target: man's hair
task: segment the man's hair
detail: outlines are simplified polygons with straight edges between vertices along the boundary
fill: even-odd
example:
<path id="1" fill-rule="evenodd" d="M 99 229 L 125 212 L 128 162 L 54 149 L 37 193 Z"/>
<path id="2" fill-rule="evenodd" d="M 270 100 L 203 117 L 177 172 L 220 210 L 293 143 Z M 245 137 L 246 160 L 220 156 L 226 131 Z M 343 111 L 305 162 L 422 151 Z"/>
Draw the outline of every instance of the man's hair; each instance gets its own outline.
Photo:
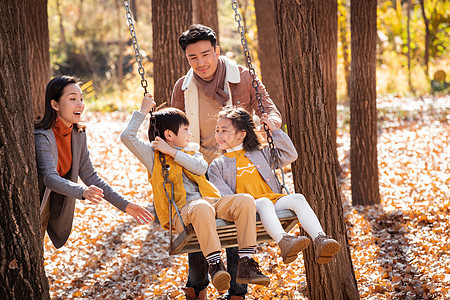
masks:
<path id="1" fill-rule="evenodd" d="M 152 125 L 150 124 L 148 131 L 149 140 L 152 141 L 154 140 L 156 136 L 160 136 L 164 141 L 165 139 L 164 132 L 167 130 L 171 130 L 174 134 L 178 135 L 179 128 L 183 125 L 189 125 L 189 122 L 184 112 L 176 108 L 170 107 L 165 107 L 153 113 L 156 123 L 156 128 L 158 132 L 155 133 Z"/>
<path id="2" fill-rule="evenodd" d="M 215 48 L 217 42 L 216 35 L 213 29 L 209 27 L 199 24 L 192 24 L 187 31 L 183 32 L 179 38 L 179 44 L 182 50 L 185 52 L 186 48 L 189 44 L 193 44 L 199 41 L 206 40 L 210 41 L 213 48 Z"/>
<path id="3" fill-rule="evenodd" d="M 225 106 L 218 114 L 218 118 L 223 118 L 230 119 L 235 130 L 239 132 L 240 131 L 245 131 L 246 135 L 243 141 L 243 148 L 247 151 L 258 150 L 261 144 L 255 131 L 255 125 L 252 118 L 248 112 L 242 108 L 238 108 L 233 106 Z"/>

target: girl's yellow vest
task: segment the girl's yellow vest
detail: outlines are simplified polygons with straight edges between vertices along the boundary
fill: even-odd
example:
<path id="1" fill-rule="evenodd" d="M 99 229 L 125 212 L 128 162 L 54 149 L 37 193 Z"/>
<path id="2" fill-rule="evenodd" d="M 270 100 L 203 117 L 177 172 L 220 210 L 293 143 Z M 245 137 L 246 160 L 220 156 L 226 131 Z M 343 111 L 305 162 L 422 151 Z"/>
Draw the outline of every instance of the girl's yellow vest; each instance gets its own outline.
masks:
<path id="1" fill-rule="evenodd" d="M 200 194 L 204 197 L 219 198 L 221 197 L 220 193 L 216 187 L 206 179 L 205 175 L 199 176 L 188 171 L 174 161 L 172 157 L 168 155 L 165 155 L 166 163 L 169 167 L 169 180 L 174 184 L 174 199 L 177 206 L 180 210 L 186 203 L 186 192 L 184 188 L 182 175 L 183 171 L 187 177 L 193 182 L 198 183 Z M 153 168 L 153 175 L 148 174 L 153 190 L 153 196 L 155 209 L 161 225 L 164 229 L 169 230 L 169 203 L 164 190 L 163 184 L 164 180 L 162 172 L 162 166 L 159 160 L 159 151 L 155 150 L 155 156 Z M 171 195 L 171 189 L 169 184 L 166 184 L 166 189 L 170 197 Z M 172 207 L 172 219 L 176 212 Z M 192 155 L 194 151 L 185 153 Z"/>

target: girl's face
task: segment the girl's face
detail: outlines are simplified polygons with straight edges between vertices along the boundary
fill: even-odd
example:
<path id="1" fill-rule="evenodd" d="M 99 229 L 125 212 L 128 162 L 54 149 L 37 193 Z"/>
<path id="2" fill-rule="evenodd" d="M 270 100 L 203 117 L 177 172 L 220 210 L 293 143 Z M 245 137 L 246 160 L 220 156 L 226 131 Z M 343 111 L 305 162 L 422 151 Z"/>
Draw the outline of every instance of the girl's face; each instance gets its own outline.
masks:
<path id="1" fill-rule="evenodd" d="M 227 149 L 231 149 L 237 146 L 243 142 L 246 135 L 246 131 L 237 131 L 233 125 L 231 120 L 227 118 L 218 118 L 215 134 L 215 138 L 219 145 L 219 148 L 223 150 Z"/>
<path id="2" fill-rule="evenodd" d="M 85 107 L 83 100 L 83 94 L 79 86 L 73 83 L 66 86 L 63 91 L 63 94 L 58 102 L 54 100 L 51 100 L 52 107 L 56 112 L 58 118 L 67 126 L 71 126 L 72 124 L 80 122 L 82 112 L 84 111 Z"/>

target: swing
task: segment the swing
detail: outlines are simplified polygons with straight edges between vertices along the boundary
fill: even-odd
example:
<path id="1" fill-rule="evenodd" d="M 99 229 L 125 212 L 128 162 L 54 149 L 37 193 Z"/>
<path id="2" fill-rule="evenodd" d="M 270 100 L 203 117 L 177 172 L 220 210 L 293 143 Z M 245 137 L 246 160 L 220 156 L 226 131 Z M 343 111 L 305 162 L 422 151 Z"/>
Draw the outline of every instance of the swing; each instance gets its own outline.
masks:
<path id="1" fill-rule="evenodd" d="M 169 237 L 170 241 L 169 250 L 169 254 L 173 255 L 196 252 L 200 251 L 200 246 L 192 225 L 185 226 L 178 208 L 173 198 L 174 192 L 174 188 L 173 184 L 169 179 L 169 172 L 167 168 L 164 154 L 159 153 L 158 159 L 162 165 L 162 171 L 164 180 L 163 185 L 167 200 L 171 205 L 169 205 L 169 216 L 172 216 L 172 204 L 175 209 L 177 214 L 180 219 L 184 229 L 175 239 L 173 239 L 172 218 L 169 219 Z M 248 48 L 243 26 L 240 23 L 241 17 L 238 11 L 238 4 L 236 0 L 231 0 L 232 6 L 235 13 L 235 19 L 238 24 L 238 29 L 246 58 L 248 68 L 252 77 L 252 84 L 255 90 L 256 97 L 261 114 L 265 113 L 262 102 L 261 95 L 258 90 L 259 83 L 256 80 L 256 74 L 251 62 L 251 57 Z M 142 58 L 139 49 L 131 10 L 129 0 L 123 0 L 126 11 L 126 15 L 130 33 L 133 43 L 133 47 L 135 51 L 135 57 L 138 64 L 138 72 L 141 77 L 141 85 L 144 90 L 144 97 L 147 93 L 147 82 L 145 78 L 145 71 L 142 65 Z M 216 228 L 222 247 L 230 247 L 237 246 L 237 234 L 235 224 L 231 222 L 221 219 L 216 219 Z M 265 130 L 273 164 L 273 172 L 278 180 L 276 169 L 281 170 L 281 174 L 282 180 L 281 185 L 288 195 L 289 192 L 285 184 L 284 171 L 278 167 L 278 162 L 275 145 L 268 127 L 264 124 L 263 128 Z M 298 221 L 294 212 L 290 210 L 281 210 L 276 212 L 283 229 L 288 232 L 296 225 Z M 257 243 L 272 241 L 272 239 L 264 228 L 258 214 L 256 217 Z M 156 126 L 156 121 L 152 111 L 150 113 L 150 125 L 155 136 L 159 136 L 159 132 Z M 170 186 L 171 191 L 170 196 L 167 188 Z"/>

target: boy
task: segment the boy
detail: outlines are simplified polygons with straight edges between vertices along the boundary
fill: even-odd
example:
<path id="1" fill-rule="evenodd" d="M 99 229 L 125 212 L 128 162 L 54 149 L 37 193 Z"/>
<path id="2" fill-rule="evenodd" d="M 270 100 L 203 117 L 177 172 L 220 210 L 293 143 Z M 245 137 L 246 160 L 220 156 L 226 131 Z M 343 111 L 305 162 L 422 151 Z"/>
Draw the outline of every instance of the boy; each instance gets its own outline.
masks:
<path id="1" fill-rule="evenodd" d="M 180 232 L 184 229 L 175 211 L 169 216 L 169 205 L 163 187 L 162 165 L 157 158 L 158 152 L 165 154 L 166 163 L 169 167 L 169 178 L 174 184 L 174 199 L 180 211 L 181 217 L 185 224 L 192 224 L 197 235 L 201 250 L 209 265 L 208 271 L 212 283 L 219 292 L 228 289 L 230 285 L 230 277 L 220 257 L 221 245 L 215 227 L 215 218 L 221 218 L 235 223 L 238 235 L 239 253 L 238 275 L 237 280 L 241 283 L 265 285 L 269 285 L 269 278 L 261 273 L 258 265 L 252 258 L 256 244 L 256 210 L 253 197 L 247 194 L 239 194 L 221 197 L 216 187 L 209 182 L 205 176 L 208 165 L 199 151 L 199 145 L 190 143 L 189 121 L 186 116 L 181 110 L 174 108 L 165 108 L 155 112 L 156 126 L 161 136 L 154 137 L 151 127 L 149 131 L 149 139 L 153 143 L 147 143 L 137 138 L 137 132 L 145 117 L 156 104 L 152 96 L 146 95 L 143 100 L 139 111 L 134 111 L 126 129 L 121 134 L 121 140 L 138 159 L 145 165 L 149 172 L 154 195 L 154 205 L 161 224 L 164 229 L 169 229 L 169 218 L 173 218 L 173 223 L 176 231 Z"/>

